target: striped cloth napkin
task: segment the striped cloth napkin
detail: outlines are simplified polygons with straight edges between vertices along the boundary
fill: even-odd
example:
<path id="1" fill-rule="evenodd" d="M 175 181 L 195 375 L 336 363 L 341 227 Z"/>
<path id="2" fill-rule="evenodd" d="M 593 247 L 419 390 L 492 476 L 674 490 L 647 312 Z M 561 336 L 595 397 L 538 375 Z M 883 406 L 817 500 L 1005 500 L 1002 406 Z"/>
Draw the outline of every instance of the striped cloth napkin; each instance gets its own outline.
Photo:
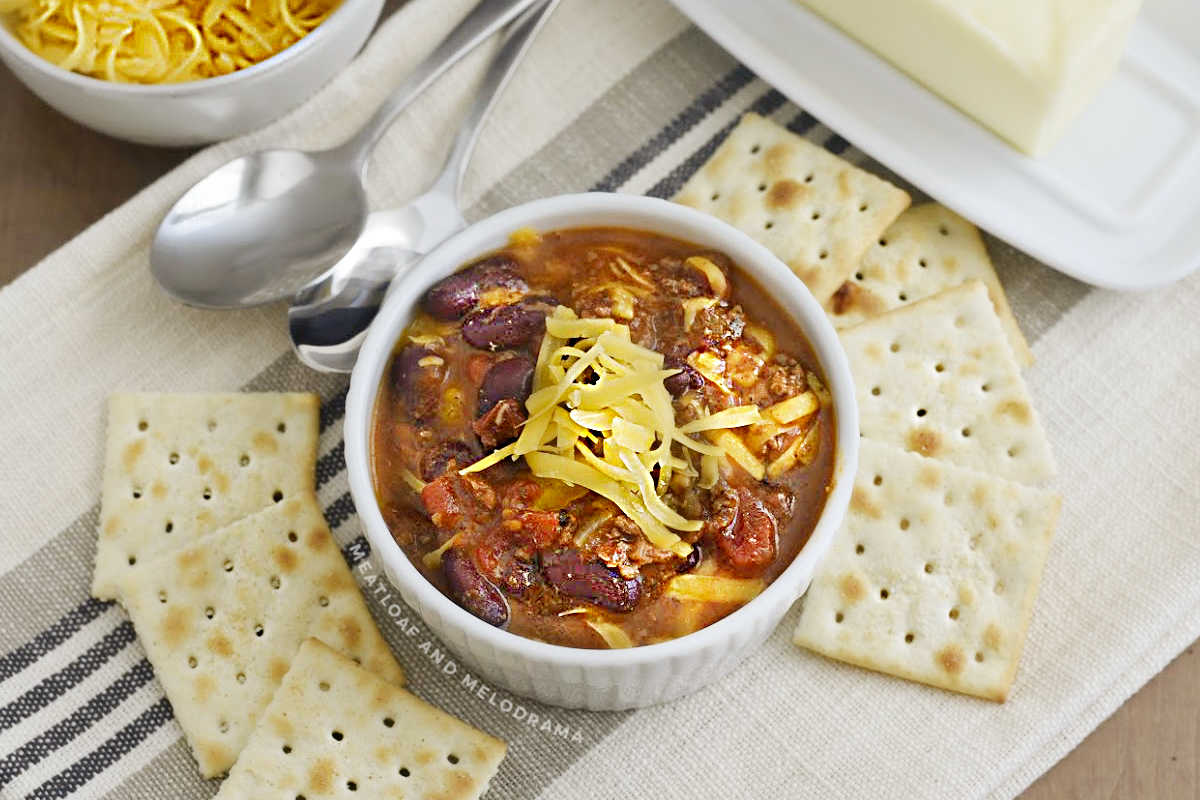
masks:
<path id="1" fill-rule="evenodd" d="M 470 0 L 410 0 L 377 34 L 357 61 L 302 109 L 263 131 L 201 152 L 0 292 L 0 452 L 0 792 L 2 798 L 207 798 L 218 784 L 201 780 L 124 611 L 88 598 L 98 506 L 105 397 L 114 390 L 315 390 L 323 399 L 318 485 L 327 516 L 417 694 L 511 743 L 490 798 L 1010 797 L 1025 788 L 1200 633 L 1200 413 L 1200 274 L 1162 291 L 1127 296 L 1098 291 L 1059 275 L 993 238 L 988 243 L 1038 362 L 1027 374 L 1060 463 L 1065 506 L 1012 698 L 1001 707 L 827 661 L 790 645 L 795 611 L 759 652 L 719 683 L 669 705 L 632 712 L 594 713 L 547 707 L 510 694 L 466 670 L 392 592 L 367 551 L 347 488 L 340 427 L 347 380 L 308 372 L 291 356 L 280 306 L 223 314 L 186 309 L 166 301 L 147 274 L 147 244 L 160 215 L 189 184 L 233 155 L 270 144 L 315 147 L 335 143 L 361 123 L 394 83 L 464 14 Z M 887 172 L 726 55 L 664 2 L 566 0 L 549 23 L 483 136 L 468 183 L 469 219 L 536 197 L 588 189 L 670 196 L 712 152 L 742 112 L 752 109 L 871 169 Z M 393 128 L 375 156 L 368 183 L 375 208 L 396 205 L 418 193 L 434 175 L 487 54 L 481 51 L 452 72 Z"/>

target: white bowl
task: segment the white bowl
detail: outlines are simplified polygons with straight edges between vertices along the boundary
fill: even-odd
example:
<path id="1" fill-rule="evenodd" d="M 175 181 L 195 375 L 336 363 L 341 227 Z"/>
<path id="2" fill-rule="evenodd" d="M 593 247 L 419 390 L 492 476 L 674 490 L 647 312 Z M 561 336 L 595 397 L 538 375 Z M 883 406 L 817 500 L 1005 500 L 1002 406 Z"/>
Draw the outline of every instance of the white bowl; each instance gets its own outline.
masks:
<path id="1" fill-rule="evenodd" d="M 477 674 L 516 693 L 555 705 L 603 710 L 645 706 L 680 697 L 726 673 L 767 638 L 796 599 L 802 596 L 844 517 L 857 464 L 858 422 L 852 378 L 840 340 L 817 302 L 789 269 L 765 248 L 731 226 L 693 209 L 653 198 L 597 193 L 552 197 L 510 209 L 475 224 L 431 252 L 391 293 L 369 331 L 352 376 L 347 402 L 344 431 L 350 488 L 372 549 L 404 599 Z M 584 226 L 619 226 L 653 231 L 725 252 L 797 321 L 815 350 L 832 392 L 837 420 L 833 487 L 814 532 L 790 566 L 758 597 L 725 618 L 692 634 L 667 642 L 621 650 L 576 649 L 528 639 L 491 626 L 458 606 L 424 578 L 394 541 L 376 503 L 370 461 L 370 431 L 378 387 L 398 337 L 409 322 L 418 301 L 430 285 L 478 257 L 507 245 L 509 233 L 524 226 L 543 231 Z"/>
<path id="2" fill-rule="evenodd" d="M 198 145 L 230 138 L 262 126 L 301 104 L 349 63 L 367 39 L 380 14 L 384 0 L 344 0 L 330 17 L 297 43 L 259 64 L 227 75 L 184 83 L 149 85 L 116 83 L 82 75 L 60 68 L 29 50 L 4 23 L 0 23 L 0 58 L 29 89 L 62 114 L 86 126 L 115 137 L 145 144 L 168 146 Z"/>

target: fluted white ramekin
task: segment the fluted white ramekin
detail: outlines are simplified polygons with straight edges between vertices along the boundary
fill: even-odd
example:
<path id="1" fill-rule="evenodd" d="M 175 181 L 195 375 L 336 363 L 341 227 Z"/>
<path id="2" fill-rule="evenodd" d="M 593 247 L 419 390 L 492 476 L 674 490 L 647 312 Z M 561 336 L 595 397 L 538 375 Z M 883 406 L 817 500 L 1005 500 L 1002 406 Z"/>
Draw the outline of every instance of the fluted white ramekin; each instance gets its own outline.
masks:
<path id="1" fill-rule="evenodd" d="M 352 376 L 345 414 L 345 451 L 351 491 L 372 549 L 388 577 L 406 601 L 462 660 L 481 676 L 516 693 L 555 705 L 603 710 L 639 707 L 670 700 L 691 692 L 728 672 L 770 634 L 791 605 L 803 594 L 844 517 L 857 464 L 858 422 L 852 378 L 839 339 L 816 300 L 790 270 L 765 248 L 731 226 L 693 209 L 653 198 L 595 193 L 552 197 L 512 208 L 475 224 L 434 250 L 394 287 L 369 332 Z M 653 231 L 725 252 L 795 319 L 810 340 L 827 378 L 835 407 L 836 433 L 833 487 L 813 534 L 793 562 L 760 596 L 729 616 L 701 630 L 669 642 L 621 650 L 576 649 L 528 639 L 488 625 L 451 601 L 419 573 L 392 537 L 378 507 L 370 472 L 370 431 L 377 391 L 396 341 L 411 318 L 419 298 L 430 285 L 478 257 L 505 246 L 512 231 L 526 226 L 541 231 L 586 226 L 617 226 Z"/>

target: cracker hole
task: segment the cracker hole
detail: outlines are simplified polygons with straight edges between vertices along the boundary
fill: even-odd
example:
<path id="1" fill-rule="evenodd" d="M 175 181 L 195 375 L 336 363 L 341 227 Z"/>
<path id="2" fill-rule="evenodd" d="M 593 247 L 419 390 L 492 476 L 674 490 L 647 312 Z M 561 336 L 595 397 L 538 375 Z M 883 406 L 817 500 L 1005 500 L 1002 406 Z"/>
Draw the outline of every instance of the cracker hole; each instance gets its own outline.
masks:
<path id="1" fill-rule="evenodd" d="M 927 268 L 928 266 L 927 260 L 923 258 L 918 261 L 918 263 L 920 268 Z"/>
<path id="2" fill-rule="evenodd" d="M 923 417 L 927 415 L 927 410 L 923 408 L 916 409 L 916 417 Z"/>
<path id="3" fill-rule="evenodd" d="M 207 501 L 211 499 L 213 495 L 212 489 L 209 487 L 205 487 L 202 494 L 202 498 Z"/>
<path id="4" fill-rule="evenodd" d="M 234 565 L 232 561 L 227 558 L 223 563 L 223 567 L 224 571 L 228 572 L 232 572 L 234 568 Z"/>
<path id="5" fill-rule="evenodd" d="M 137 425 L 138 431 L 146 431 L 148 428 L 148 422 L 145 420 L 140 420 Z"/>
<path id="6" fill-rule="evenodd" d="M 890 351 L 894 353 L 899 352 L 901 348 L 899 342 L 893 342 L 890 346 Z"/>
<path id="7" fill-rule="evenodd" d="M 204 614 L 206 618 L 210 620 L 215 616 L 215 609 L 210 606 L 205 608 Z"/>
<path id="8" fill-rule="evenodd" d="M 970 428 L 963 428 L 961 431 L 961 435 L 965 438 L 969 438 L 971 434 Z"/>
<path id="9" fill-rule="evenodd" d="M 290 542 L 296 542 L 298 538 L 295 531 L 289 531 L 287 537 Z"/>
<path id="10" fill-rule="evenodd" d="M 270 581 L 270 585 L 272 589 L 278 590 L 281 586 L 281 579 L 277 576 L 271 576 Z"/>
<path id="11" fill-rule="evenodd" d="M 175 452 L 170 453 L 168 458 L 169 464 L 174 465 L 178 463 L 180 459 L 179 453 Z"/>
<path id="12" fill-rule="evenodd" d="M 452 753 L 447 755 L 447 761 L 451 764 L 458 764 L 460 759 L 456 754 Z"/>
<path id="13" fill-rule="evenodd" d="M 198 660 L 193 656 L 189 656 L 187 660 L 188 667 L 194 669 L 198 666 Z"/>
<path id="14" fill-rule="evenodd" d="M 927 561 L 924 565 L 924 572 L 927 574 L 932 574 L 934 570 L 933 564 Z"/>
<path id="15" fill-rule="evenodd" d="M 818 211 L 813 211 L 810 218 L 814 221 L 820 220 L 822 214 Z"/>
<path id="16" fill-rule="evenodd" d="M 913 643 L 915 637 L 913 633 L 909 632 L 904 636 L 904 641 L 909 644 Z"/>
<path id="17" fill-rule="evenodd" d="M 407 778 L 412 774 L 407 767 L 401 767 L 399 770 L 399 776 Z"/>
<path id="18" fill-rule="evenodd" d="M 337 730 L 331 731 L 331 737 L 336 741 L 341 741 L 345 738 L 342 732 Z"/>
<path id="19" fill-rule="evenodd" d="M 352 792 L 357 791 L 357 785 L 355 781 L 351 780 L 347 782 L 347 789 Z"/>
<path id="20" fill-rule="evenodd" d="M 814 174 L 810 173 L 804 178 L 804 183 L 811 183 L 814 179 Z"/>
<path id="21" fill-rule="evenodd" d="M 765 183 L 762 183 L 758 184 L 757 189 L 760 192 L 764 192 L 767 188 L 767 184 Z"/>
<path id="22" fill-rule="evenodd" d="M 878 240 L 878 243 L 880 247 L 885 247 L 889 244 L 886 238 L 882 238 Z"/>
<path id="23" fill-rule="evenodd" d="M 888 599 L 889 595 L 889 590 L 885 588 L 880 590 L 880 598 L 884 600 Z"/>
<path id="24" fill-rule="evenodd" d="M 879 396 L 881 393 L 881 388 L 878 386 L 876 386 L 871 389 L 871 394 L 874 396 Z"/>
<path id="25" fill-rule="evenodd" d="M 861 543 L 856 546 L 855 550 L 856 554 L 862 555 L 865 551 L 865 547 Z"/>
<path id="26" fill-rule="evenodd" d="M 216 420 L 211 419 L 207 421 L 207 430 L 211 432 L 216 430 L 217 426 Z"/>
<path id="27" fill-rule="evenodd" d="M 286 422 L 280 421 L 276 427 L 277 432 L 281 433 L 285 433 L 287 429 Z"/>
<path id="28" fill-rule="evenodd" d="M 717 191 L 711 195 L 710 200 L 715 202 L 719 199 L 720 195 Z"/>
<path id="29" fill-rule="evenodd" d="M 293 751 L 290 745 L 284 744 L 282 747 L 282 752 L 285 754 L 289 754 Z"/>
<path id="30" fill-rule="evenodd" d="M 320 596 L 318 601 L 320 606 L 325 607 L 329 606 L 329 601 L 328 597 L 324 596 Z"/>
<path id="31" fill-rule="evenodd" d="M 159 602 L 165 604 L 168 598 L 166 590 L 159 590 L 158 596 Z"/>
<path id="32" fill-rule="evenodd" d="M 130 566 L 132 566 L 136 564 L 136 557 L 132 555 L 128 557 L 127 561 Z"/>
<path id="33" fill-rule="evenodd" d="M 318 685 L 319 691 L 326 692 L 330 690 L 330 684 L 326 681 L 321 681 Z"/>
<path id="34" fill-rule="evenodd" d="M 1016 457 L 1016 456 L 1019 451 L 1015 446 L 1007 449 L 1006 453 L 1008 457 L 1012 458 Z"/>
<path id="35" fill-rule="evenodd" d="M 984 659 L 983 653 L 976 651 L 974 658 L 977 663 L 982 663 Z"/>
<path id="36" fill-rule="evenodd" d="M 264 629 L 262 625 L 258 624 L 255 628 L 255 636 L 261 638 L 264 634 Z"/>
<path id="37" fill-rule="evenodd" d="M 861 272 L 856 272 L 854 277 L 858 281 L 863 281 L 864 279 L 864 274 L 860 271 Z"/>
<path id="38" fill-rule="evenodd" d="M 943 236 L 949 236 L 949 231 L 946 225 L 940 225 L 939 228 L 939 233 Z"/>
<path id="39" fill-rule="evenodd" d="M 908 530 L 910 526 L 910 521 L 906 518 L 902 518 L 899 522 L 899 528 L 902 530 Z"/>
<path id="40" fill-rule="evenodd" d="M 382 721 L 385 727 L 392 728 L 395 724 L 395 720 L 390 717 L 385 717 Z"/>
<path id="41" fill-rule="evenodd" d="M 173 530 L 173 521 L 167 520 L 164 526 L 164 533 L 171 533 Z"/>
<path id="42" fill-rule="evenodd" d="M 274 502 L 279 503 L 283 498 L 283 493 L 280 489 L 276 489 L 272 496 Z"/>
<path id="43" fill-rule="evenodd" d="M 943 362 L 938 362 L 934 367 L 936 372 L 940 373 L 945 371 L 945 366 Z"/>
<path id="44" fill-rule="evenodd" d="M 240 455 L 238 463 L 239 463 L 239 466 L 244 467 L 249 466 L 250 462 L 250 456 L 244 453 Z"/>
<path id="45" fill-rule="evenodd" d="M 764 224 L 764 229 L 768 230 L 772 229 L 774 225 L 774 221 L 766 221 Z"/>
<path id="46" fill-rule="evenodd" d="M 818 255 L 819 259 L 823 260 L 827 259 L 829 254 L 827 250 L 821 250 Z"/>
<path id="47" fill-rule="evenodd" d="M 244 684 L 246 680 L 246 673 L 238 672 L 235 677 L 236 681 L 240 684 Z"/>
<path id="48" fill-rule="evenodd" d="M 754 144 L 750 149 L 750 154 L 756 154 L 760 152 L 761 146 L 758 144 Z"/>
<path id="49" fill-rule="evenodd" d="M 907 295 L 905 292 L 901 292 L 898 294 L 898 298 L 900 302 L 906 302 L 907 300 Z"/>
<path id="50" fill-rule="evenodd" d="M 132 495 L 133 499 L 140 499 L 142 495 L 142 492 L 140 488 L 134 488 L 132 491 Z"/>
<path id="51" fill-rule="evenodd" d="M 980 388 L 982 392 L 990 392 L 991 388 L 990 383 L 983 383 Z"/>
<path id="52" fill-rule="evenodd" d="M 295 796 L 294 800 L 306 800 L 306 798 L 303 794 L 299 794 Z"/>
<path id="53" fill-rule="evenodd" d="M 844 614 L 840 611 L 835 613 L 835 622 L 839 624 L 843 622 L 844 618 Z"/>
<path id="54" fill-rule="evenodd" d="M 883 479 L 881 475 L 875 475 L 872 483 L 876 486 L 882 485 Z"/>
<path id="55" fill-rule="evenodd" d="M 869 208 L 868 204 L 864 203 L 859 206 L 859 212 L 866 212 Z"/>
<path id="56" fill-rule="evenodd" d="M 960 614 L 958 607 L 952 607 L 948 613 L 948 617 L 952 620 L 956 620 L 959 618 Z"/>
<path id="57" fill-rule="evenodd" d="M 227 733 L 229 729 L 229 723 L 225 720 L 220 720 L 218 726 L 220 733 Z"/>

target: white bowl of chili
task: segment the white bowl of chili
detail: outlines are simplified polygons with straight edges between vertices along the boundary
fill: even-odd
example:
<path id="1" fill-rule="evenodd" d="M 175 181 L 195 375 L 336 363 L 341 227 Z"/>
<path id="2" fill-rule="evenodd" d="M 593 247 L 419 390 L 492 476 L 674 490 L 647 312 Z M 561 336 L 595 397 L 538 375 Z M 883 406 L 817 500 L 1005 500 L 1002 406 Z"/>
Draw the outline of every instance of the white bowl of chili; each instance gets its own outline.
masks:
<path id="1" fill-rule="evenodd" d="M 259 62 L 226 74 L 181 82 L 142 83 L 107 80 L 63 68 L 31 50 L 14 31 L 13 14 L 0 14 L 0 58 L 24 85 L 54 109 L 85 126 L 117 138 L 156 146 L 193 146 L 231 138 L 263 126 L 303 103 L 350 62 L 366 41 L 382 11 L 383 0 L 341 0 L 332 13 L 298 41 Z"/>
<path id="2" fill-rule="evenodd" d="M 818 303 L 787 267 L 762 246 L 733 227 L 692 209 L 652 198 L 598 193 L 552 197 L 513 208 L 477 223 L 430 253 L 414 272 L 394 286 L 368 334 L 352 376 L 346 407 L 345 439 L 350 488 L 374 556 L 403 598 L 472 671 L 491 683 L 550 704 L 604 710 L 646 706 L 681 697 L 726 673 L 769 637 L 789 608 L 804 592 L 844 517 L 857 464 L 858 424 L 852 376 L 838 338 Z M 758 285 L 801 330 L 825 377 L 833 413 L 832 469 L 825 502 L 806 541 L 788 565 L 758 595 L 725 617 L 680 637 L 623 649 L 590 649 L 552 644 L 495 627 L 457 604 L 426 578 L 393 537 L 381 506 L 373 474 L 373 426 L 382 383 L 389 374 L 396 343 L 416 315 L 429 288 L 458 269 L 508 245 L 512 233 L 525 228 L 541 232 L 598 227 L 631 229 L 656 233 L 724 254 Z"/>

